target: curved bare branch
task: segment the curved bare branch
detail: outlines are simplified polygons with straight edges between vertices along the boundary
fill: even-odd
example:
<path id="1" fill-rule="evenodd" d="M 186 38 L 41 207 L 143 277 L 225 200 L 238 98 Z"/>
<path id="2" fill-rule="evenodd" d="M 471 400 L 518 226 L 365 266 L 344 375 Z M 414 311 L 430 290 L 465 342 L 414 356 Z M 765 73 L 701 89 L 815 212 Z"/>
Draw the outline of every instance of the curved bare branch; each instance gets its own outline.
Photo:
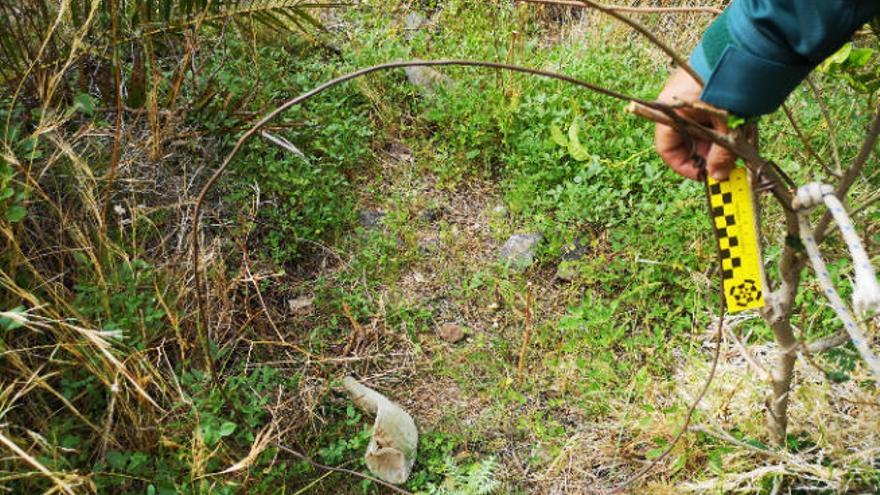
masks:
<path id="1" fill-rule="evenodd" d="M 609 10 L 617 12 L 622 12 L 638 14 L 650 14 L 654 13 L 667 14 L 676 14 L 699 13 L 717 15 L 721 13 L 722 9 L 706 6 L 697 6 L 689 7 L 685 6 L 669 7 L 643 7 L 608 5 L 603 5 Z M 583 7 L 582 3 L 576 0 L 515 0 L 518 2 L 525 3 L 566 6 L 579 7 Z"/>

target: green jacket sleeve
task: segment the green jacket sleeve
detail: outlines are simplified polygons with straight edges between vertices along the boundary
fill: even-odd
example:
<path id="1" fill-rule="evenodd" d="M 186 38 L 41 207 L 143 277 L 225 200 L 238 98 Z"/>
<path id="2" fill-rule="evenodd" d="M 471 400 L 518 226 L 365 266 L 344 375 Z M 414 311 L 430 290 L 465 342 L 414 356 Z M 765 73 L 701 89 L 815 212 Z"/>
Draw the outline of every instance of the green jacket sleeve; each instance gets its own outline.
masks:
<path id="1" fill-rule="evenodd" d="M 690 62 L 706 83 L 702 95 L 704 101 L 743 116 L 756 116 L 772 112 L 779 107 L 789 93 L 820 63 L 846 42 L 858 28 L 880 12 L 880 0 L 734 0 L 731 4 L 704 33 L 703 39 L 691 55 Z"/>

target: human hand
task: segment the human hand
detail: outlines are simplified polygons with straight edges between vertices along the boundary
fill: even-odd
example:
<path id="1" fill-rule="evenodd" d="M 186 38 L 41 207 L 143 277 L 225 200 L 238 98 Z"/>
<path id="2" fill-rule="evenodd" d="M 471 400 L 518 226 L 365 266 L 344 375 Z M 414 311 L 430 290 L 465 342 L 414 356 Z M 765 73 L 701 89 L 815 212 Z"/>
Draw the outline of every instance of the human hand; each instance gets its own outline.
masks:
<path id="1" fill-rule="evenodd" d="M 681 134 L 674 128 L 657 123 L 655 133 L 655 146 L 662 159 L 677 173 L 689 179 L 699 180 L 699 170 L 692 153 L 691 140 Z M 726 180 L 734 166 L 737 156 L 725 148 L 706 140 L 693 139 L 693 151 L 705 160 L 707 172 L 715 180 Z M 678 69 L 669 78 L 657 100 L 663 103 L 672 104 L 685 102 L 689 104 L 700 100 L 701 85 L 682 69 Z M 675 111 L 681 115 L 722 133 L 729 132 L 726 122 L 723 118 L 708 111 L 684 106 Z"/>

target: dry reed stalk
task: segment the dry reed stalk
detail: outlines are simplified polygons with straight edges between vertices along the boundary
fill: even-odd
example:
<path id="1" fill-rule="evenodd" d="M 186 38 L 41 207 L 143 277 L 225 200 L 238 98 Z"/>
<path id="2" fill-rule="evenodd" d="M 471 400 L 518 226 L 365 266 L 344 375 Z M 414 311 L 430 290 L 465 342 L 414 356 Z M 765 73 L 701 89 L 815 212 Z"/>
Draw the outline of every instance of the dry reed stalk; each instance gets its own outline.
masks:
<path id="1" fill-rule="evenodd" d="M 360 340 L 364 337 L 365 333 L 362 326 L 357 321 L 354 317 L 347 303 L 344 300 L 342 304 L 343 308 L 343 312 L 350 322 L 352 329 L 347 344 L 340 355 L 345 356 L 352 352 L 360 342 Z"/>
<path id="2" fill-rule="evenodd" d="M 518 384 L 521 385 L 524 377 L 525 364 L 527 352 L 530 343 L 532 332 L 532 285 L 529 281 L 526 288 L 526 295 L 524 313 L 525 326 L 518 360 L 517 375 Z"/>
<path id="3" fill-rule="evenodd" d="M 75 495 L 75 492 L 70 485 L 63 480 L 32 456 L 25 451 L 0 431 L 0 442 L 12 451 L 16 455 L 42 473 L 54 483 L 57 489 L 66 494 Z"/>

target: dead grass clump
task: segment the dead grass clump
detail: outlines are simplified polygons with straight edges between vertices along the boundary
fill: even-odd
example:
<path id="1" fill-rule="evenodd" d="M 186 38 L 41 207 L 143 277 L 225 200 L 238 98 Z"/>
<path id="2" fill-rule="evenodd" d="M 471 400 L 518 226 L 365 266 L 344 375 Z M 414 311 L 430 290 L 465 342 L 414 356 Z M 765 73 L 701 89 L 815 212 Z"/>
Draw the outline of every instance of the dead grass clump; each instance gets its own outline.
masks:
<path id="1" fill-rule="evenodd" d="M 875 461 L 880 443 L 880 412 L 876 392 L 861 385 L 867 377 L 867 372 L 857 370 L 846 382 L 838 383 L 828 380 L 824 373 L 803 359 L 798 361 L 792 393 L 798 399 L 791 406 L 788 449 L 782 450 L 767 447 L 769 440 L 765 425 L 764 404 L 769 390 L 767 385 L 737 350 L 729 349 L 719 366 L 714 384 L 701 404 L 701 420 L 691 429 L 712 438 L 714 444 L 729 447 L 730 451 L 723 456 L 724 475 L 682 485 L 683 489 L 703 493 L 715 491 L 760 492 L 766 489 L 766 483 L 788 487 L 794 490 L 828 490 L 840 493 L 868 488 L 876 476 Z M 697 357 L 684 361 L 677 375 L 681 400 L 687 401 L 705 378 L 708 363 Z M 762 357 L 772 356 L 772 344 L 750 345 L 748 351 L 760 361 Z M 705 441 L 694 446 L 705 450 Z"/>

